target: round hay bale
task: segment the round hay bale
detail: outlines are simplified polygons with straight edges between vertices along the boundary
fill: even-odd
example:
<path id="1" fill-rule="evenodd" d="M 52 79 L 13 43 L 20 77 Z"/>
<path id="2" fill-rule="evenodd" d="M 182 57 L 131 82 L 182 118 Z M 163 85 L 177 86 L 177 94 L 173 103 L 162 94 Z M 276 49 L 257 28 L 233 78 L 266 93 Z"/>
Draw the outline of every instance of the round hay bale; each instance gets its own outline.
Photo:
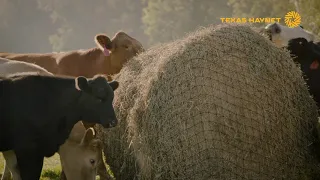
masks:
<path id="1" fill-rule="evenodd" d="M 121 84 L 115 94 L 115 106 L 120 122 L 118 127 L 106 130 L 99 128 L 104 137 L 106 159 L 117 179 L 141 179 L 145 180 L 156 179 L 258 179 L 262 180 L 279 179 L 312 179 L 320 172 L 318 161 L 310 150 L 315 139 L 312 133 L 317 122 L 317 108 L 308 91 L 299 69 L 291 59 L 289 53 L 277 48 L 273 44 L 253 30 L 248 26 L 233 24 L 217 26 L 212 26 L 198 30 L 181 39 L 154 47 L 130 61 L 116 78 Z"/>

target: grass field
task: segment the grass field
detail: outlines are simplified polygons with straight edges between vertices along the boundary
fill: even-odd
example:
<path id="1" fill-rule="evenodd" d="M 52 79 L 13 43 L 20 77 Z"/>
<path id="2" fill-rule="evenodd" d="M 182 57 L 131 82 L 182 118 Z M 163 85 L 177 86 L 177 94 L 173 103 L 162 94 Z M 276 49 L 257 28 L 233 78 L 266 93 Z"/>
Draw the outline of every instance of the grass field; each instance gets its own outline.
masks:
<path id="1" fill-rule="evenodd" d="M 60 155 L 56 154 L 54 156 L 49 158 L 45 158 L 44 164 L 40 180 L 58 180 L 60 175 L 61 169 L 59 156 Z M 1 178 L 4 166 L 4 159 L 1 152 L 0 154 L 0 176 Z"/>
<path id="2" fill-rule="evenodd" d="M 45 158 L 42 172 L 40 180 L 59 180 L 61 169 L 61 168 L 59 156 L 57 153 L 55 155 L 49 158 Z M 0 177 L 1 179 L 4 167 L 4 159 L 2 153 L 0 153 Z M 111 176 L 112 177 L 114 177 L 112 172 L 109 167 L 106 163 L 106 167 L 108 172 Z M 99 176 L 97 176 L 96 180 L 100 180 Z M 105 159 L 103 159 L 104 161 L 105 163 Z"/>

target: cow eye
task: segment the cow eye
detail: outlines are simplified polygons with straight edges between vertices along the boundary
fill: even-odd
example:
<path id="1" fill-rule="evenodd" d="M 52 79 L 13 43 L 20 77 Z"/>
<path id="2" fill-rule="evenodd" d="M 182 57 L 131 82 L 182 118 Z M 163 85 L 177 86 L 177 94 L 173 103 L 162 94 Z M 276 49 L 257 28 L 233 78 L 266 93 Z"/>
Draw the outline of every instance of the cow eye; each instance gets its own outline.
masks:
<path id="1" fill-rule="evenodd" d="M 94 159 L 90 159 L 90 164 L 93 165 L 94 165 L 95 161 Z"/>
<path id="2" fill-rule="evenodd" d="M 96 101 L 99 103 L 103 102 L 103 99 L 99 98 L 96 97 Z"/>
<path id="3" fill-rule="evenodd" d="M 98 97 L 98 101 L 101 102 L 105 102 L 107 99 L 104 97 Z"/>

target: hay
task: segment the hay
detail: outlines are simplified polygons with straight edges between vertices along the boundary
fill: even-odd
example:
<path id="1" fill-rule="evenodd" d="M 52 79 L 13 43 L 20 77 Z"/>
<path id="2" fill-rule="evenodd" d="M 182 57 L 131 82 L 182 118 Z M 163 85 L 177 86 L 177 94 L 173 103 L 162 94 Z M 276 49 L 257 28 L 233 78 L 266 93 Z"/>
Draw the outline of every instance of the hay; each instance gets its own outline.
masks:
<path id="1" fill-rule="evenodd" d="M 218 179 L 310 179 L 320 171 L 316 157 L 311 153 L 310 146 L 314 140 L 312 132 L 317 120 L 317 108 L 309 94 L 298 67 L 292 61 L 288 53 L 277 48 L 249 27 L 234 24 L 203 28 L 182 39 L 154 47 L 130 61 L 116 78 L 122 84 L 116 92 L 115 105 L 120 122 L 117 128 L 104 130 L 98 127 L 106 143 L 104 152 L 111 167 L 117 179 L 141 179 L 145 180 L 156 179 L 193 179 L 197 180 Z"/>

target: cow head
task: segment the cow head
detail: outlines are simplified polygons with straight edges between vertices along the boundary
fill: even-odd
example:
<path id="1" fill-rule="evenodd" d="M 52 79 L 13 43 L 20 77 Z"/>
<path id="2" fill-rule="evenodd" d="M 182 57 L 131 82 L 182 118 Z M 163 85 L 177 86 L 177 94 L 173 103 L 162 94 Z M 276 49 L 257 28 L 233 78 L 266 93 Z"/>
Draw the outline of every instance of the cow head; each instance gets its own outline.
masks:
<path id="1" fill-rule="evenodd" d="M 95 180 L 96 178 L 97 167 L 98 163 L 102 160 L 102 147 L 103 149 L 102 143 L 99 139 L 95 138 L 95 131 L 91 128 L 88 128 L 86 131 L 80 120 L 73 128 L 68 139 L 64 144 L 60 146 L 58 153 L 59 153 L 62 166 L 66 179 L 73 180 Z"/>
<path id="2" fill-rule="evenodd" d="M 310 51 L 312 47 L 310 46 L 311 44 L 304 38 L 296 38 L 288 41 L 288 45 L 287 48 L 290 52 L 290 54 L 294 57 L 301 57 L 306 55 L 311 52 Z"/>
<path id="3" fill-rule="evenodd" d="M 104 76 L 97 75 L 89 80 L 84 77 L 80 76 L 75 79 L 76 83 L 76 88 L 81 92 L 81 96 L 79 100 L 79 113 L 84 121 L 90 123 L 97 123 L 102 125 L 106 128 L 110 128 L 116 126 L 117 120 L 114 110 L 113 105 L 114 91 L 118 88 L 119 84 L 117 81 L 108 82 Z"/>
<path id="4" fill-rule="evenodd" d="M 305 38 L 297 38 L 289 40 L 287 49 L 289 50 L 291 55 L 296 62 L 300 63 L 305 72 L 311 70 L 315 70 L 319 68 L 320 52 L 320 48 L 318 45 L 311 41 L 308 42 Z"/>
<path id="5" fill-rule="evenodd" d="M 288 41 L 291 39 L 300 38 L 304 38 L 308 41 L 313 41 L 315 38 L 313 34 L 307 31 L 301 26 L 296 27 L 294 28 L 290 28 L 282 25 L 278 23 L 271 23 L 273 24 L 269 24 L 264 28 L 263 32 L 266 33 L 271 41 L 274 42 L 277 47 L 284 47 L 288 45 Z"/>
<path id="6" fill-rule="evenodd" d="M 121 31 L 117 33 L 116 33 L 114 37 L 110 41 L 109 37 L 103 34 L 99 34 L 95 36 L 95 41 L 98 47 L 104 52 L 105 58 L 110 58 L 110 62 L 112 67 L 117 69 L 119 71 L 126 62 L 133 57 L 139 53 L 144 51 L 142 44 L 137 40 L 131 37 L 125 33 Z"/>

